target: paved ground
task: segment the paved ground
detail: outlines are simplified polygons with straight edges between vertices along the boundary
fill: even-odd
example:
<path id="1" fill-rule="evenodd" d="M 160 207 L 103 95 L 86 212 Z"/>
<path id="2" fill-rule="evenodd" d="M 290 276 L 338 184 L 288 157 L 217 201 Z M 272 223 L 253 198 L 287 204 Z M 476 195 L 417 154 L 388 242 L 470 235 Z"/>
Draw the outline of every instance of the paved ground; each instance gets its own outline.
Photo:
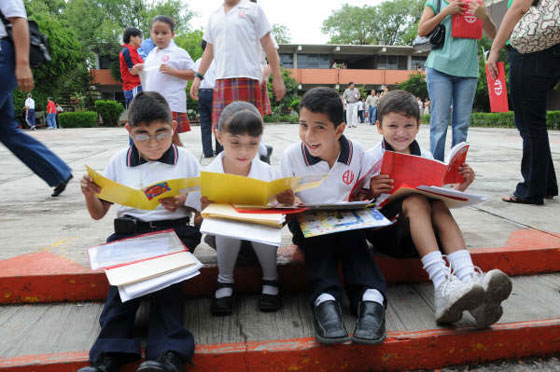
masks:
<path id="1" fill-rule="evenodd" d="M 58 198 L 50 198 L 51 191 L 44 182 L 25 167 L 4 147 L 0 147 L 0 181 L 3 186 L 3 202 L 0 207 L 0 260 L 32 252 L 48 250 L 86 266 L 85 248 L 103 241 L 112 229 L 112 212 L 101 221 L 93 221 L 86 211 L 82 195 L 79 188 L 79 180 L 85 172 L 86 164 L 98 170 L 102 170 L 112 154 L 128 144 L 127 134 L 123 128 L 97 128 L 93 129 L 65 129 L 53 131 L 41 130 L 28 133 L 46 144 L 73 168 L 74 178 L 64 193 Z M 455 209 L 454 213 L 464 233 L 469 248 L 502 247 L 515 229 L 529 227 L 550 233 L 560 233 L 557 216 L 560 209 L 560 199 L 556 198 L 540 207 L 510 204 L 500 201 L 500 197 L 511 192 L 520 176 L 519 167 L 521 152 L 521 140 L 516 130 L 504 129 L 472 128 L 469 134 L 471 145 L 468 160 L 477 173 L 477 179 L 469 190 L 473 192 L 488 195 L 488 202 L 473 208 Z M 297 139 L 298 125 L 267 125 L 265 132 L 265 142 L 274 146 L 272 165 L 278 165 L 282 150 Z M 373 127 L 364 124 L 357 128 L 347 129 L 347 135 L 369 149 L 378 143 L 380 136 Z M 201 159 L 200 128 L 195 126 L 193 132 L 180 135 L 186 147 L 197 157 Z M 556 169 L 560 169 L 560 132 L 552 131 L 550 135 Z M 418 139 L 422 146 L 428 147 L 428 128 L 423 126 Z"/>

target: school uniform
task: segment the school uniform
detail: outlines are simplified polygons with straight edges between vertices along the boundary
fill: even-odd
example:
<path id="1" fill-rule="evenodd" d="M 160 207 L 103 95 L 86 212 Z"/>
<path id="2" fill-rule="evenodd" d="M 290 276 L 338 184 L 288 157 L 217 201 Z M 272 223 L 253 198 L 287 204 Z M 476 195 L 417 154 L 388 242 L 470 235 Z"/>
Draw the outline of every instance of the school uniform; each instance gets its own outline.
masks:
<path id="1" fill-rule="evenodd" d="M 167 351 L 173 351 L 190 361 L 194 352 L 194 339 L 192 334 L 183 327 L 183 318 L 184 304 L 182 300 L 182 285 L 179 283 L 148 295 L 122 303 L 116 287 L 111 286 L 100 319 L 101 331 L 90 351 L 90 362 L 94 363 L 101 353 L 118 353 L 126 360 L 139 359 L 141 351 L 139 338 L 132 337 L 135 314 L 142 300 L 150 301 L 150 306 L 146 352 L 146 359 L 154 360 Z M 130 148 L 121 151 L 114 155 L 107 166 L 104 173 L 106 177 L 114 181 L 136 189 L 165 180 L 188 177 L 195 177 L 199 175 L 198 161 L 185 149 L 172 145 L 159 161 L 147 161 L 142 158 L 133 144 Z M 184 244 L 193 252 L 200 241 L 201 235 L 198 229 L 189 225 L 190 213 L 182 207 L 171 213 L 159 205 L 155 210 L 149 211 L 124 206 L 120 206 L 117 212 L 118 217 L 129 216 L 137 219 L 137 227 L 126 231 L 119 231 L 119 227 L 115 224 L 116 231 L 106 239 L 109 242 L 155 231 L 173 228 Z"/>
<path id="2" fill-rule="evenodd" d="M 186 114 L 187 110 L 187 99 L 185 89 L 187 85 L 187 80 L 182 79 L 160 72 L 158 67 L 162 64 L 166 64 L 175 69 L 184 70 L 195 70 L 194 63 L 192 59 L 187 51 L 179 47 L 171 40 L 168 46 L 162 49 L 156 48 L 152 49 L 145 61 L 144 66 L 144 70 L 141 74 L 142 84 L 142 89 L 146 91 L 155 91 L 161 94 L 165 98 L 169 105 L 173 115 L 173 120 L 177 120 L 177 132 L 180 133 L 190 131 L 190 124 Z"/>
<path id="3" fill-rule="evenodd" d="M 383 206 L 380 211 L 384 216 L 390 220 L 394 221 L 393 225 L 379 229 L 375 229 L 365 230 L 367 240 L 379 251 L 391 256 L 400 258 L 417 257 L 419 256 L 411 237 L 410 228 L 407 218 L 402 215 L 402 204 L 403 198 L 390 202 Z M 390 144 L 384 140 L 365 154 L 363 171 L 366 172 L 373 168 L 372 177 L 379 175 L 381 168 L 384 154 L 386 150 L 394 151 Z M 420 147 L 416 140 L 409 147 L 411 155 L 419 156 L 433 160 L 432 154 L 427 150 Z M 376 200 L 376 205 L 379 205 L 391 195 L 382 193 Z M 370 184 L 368 180 L 364 186 L 369 189 Z M 436 237 L 440 242 L 436 231 Z"/>
<path id="4" fill-rule="evenodd" d="M 356 313 L 359 302 L 366 289 L 377 289 L 385 297 L 386 285 L 383 277 L 372 256 L 362 231 L 350 231 L 308 238 L 304 238 L 299 225 L 295 219 L 288 224 L 293 236 L 293 241 L 304 253 L 306 268 L 311 288 L 310 300 L 312 304 L 318 296 L 324 293 L 332 295 L 338 302 L 342 304 L 342 288 L 338 274 L 338 262 L 342 262 L 344 281 L 352 312 Z M 340 136 L 341 152 L 335 164 L 330 168 L 327 162 L 310 154 L 302 142 L 291 145 L 284 153 L 280 163 L 282 177 L 330 174 L 318 188 L 297 193 L 296 195 L 303 203 L 333 202 L 346 201 L 353 187 L 359 178 L 362 167 L 362 158 L 365 152 L 360 144 Z"/>
<path id="5" fill-rule="evenodd" d="M 144 62 L 138 51 L 134 46 L 127 44 L 123 44 L 123 48 L 119 54 L 119 58 L 121 78 L 123 82 L 122 87 L 125 98 L 125 107 L 128 107 L 133 98 L 140 92 L 142 91 L 141 83 L 139 75 L 132 75 L 130 71 L 134 65 Z"/>
<path id="6" fill-rule="evenodd" d="M 271 25 L 260 6 L 247 0 L 243 0 L 225 14 L 223 5 L 211 14 L 203 38 L 209 43 L 213 45 L 214 55 L 214 62 L 216 66 L 216 83 L 214 88 L 212 122 L 214 127 L 217 125 L 223 108 L 233 101 L 244 101 L 253 103 L 263 116 L 265 112 L 260 81 L 262 77 L 262 47 L 260 42 L 261 38 L 272 31 Z"/>

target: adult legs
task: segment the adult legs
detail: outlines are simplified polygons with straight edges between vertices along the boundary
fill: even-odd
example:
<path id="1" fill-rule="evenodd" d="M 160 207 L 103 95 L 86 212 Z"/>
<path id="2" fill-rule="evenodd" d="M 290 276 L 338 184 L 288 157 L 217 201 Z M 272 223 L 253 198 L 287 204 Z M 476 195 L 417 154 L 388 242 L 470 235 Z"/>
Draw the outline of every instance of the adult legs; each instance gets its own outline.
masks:
<path id="1" fill-rule="evenodd" d="M 206 157 L 211 157 L 215 154 L 212 148 L 212 121 L 211 117 L 212 113 L 212 99 L 213 93 L 211 89 L 201 89 L 199 92 L 199 96 L 198 107 L 200 115 L 201 137 L 202 141 L 203 155 Z"/>
<path id="2" fill-rule="evenodd" d="M 357 103 L 348 103 L 347 106 L 347 110 L 346 117 L 348 127 L 357 126 Z"/>
<path id="3" fill-rule="evenodd" d="M 447 132 L 449 117 L 449 112 L 452 102 L 453 84 L 449 75 L 440 72 L 431 68 L 427 68 L 427 74 L 426 78 L 429 96 L 431 103 L 430 130 L 430 149 L 435 159 L 444 160 L 446 134 Z"/>
<path id="4" fill-rule="evenodd" d="M 54 187 L 68 180 L 71 174 L 71 170 L 68 165 L 41 143 L 32 137 L 27 135 L 20 130 L 16 119 L 11 96 L 11 92 L 17 85 L 14 72 L 13 55 L 13 48 L 11 44 L 5 41 L 1 42 L 2 53 L 5 58 L 0 63 L 0 79 L 3 83 L 0 86 L 0 141 L 36 174 L 40 177 L 52 187 Z"/>
<path id="5" fill-rule="evenodd" d="M 521 172 L 524 180 L 517 185 L 514 196 L 525 201 L 540 202 L 546 196 L 553 196 L 558 195 L 557 179 L 552 161 L 546 122 L 546 111 L 548 100 L 548 94 L 552 88 L 560 79 L 560 71 L 558 67 L 560 60 L 560 46 L 557 46 L 541 52 L 522 55 L 514 51 L 510 51 L 510 85 L 515 116 L 515 122 L 523 141 L 523 155 L 521 163 Z"/>
<path id="6" fill-rule="evenodd" d="M 478 78 L 465 78 L 455 77 L 453 80 L 453 102 L 452 125 L 452 147 L 459 143 L 466 141 L 470 122 L 470 118 L 472 110 L 472 106 L 474 99 L 478 82 Z"/>

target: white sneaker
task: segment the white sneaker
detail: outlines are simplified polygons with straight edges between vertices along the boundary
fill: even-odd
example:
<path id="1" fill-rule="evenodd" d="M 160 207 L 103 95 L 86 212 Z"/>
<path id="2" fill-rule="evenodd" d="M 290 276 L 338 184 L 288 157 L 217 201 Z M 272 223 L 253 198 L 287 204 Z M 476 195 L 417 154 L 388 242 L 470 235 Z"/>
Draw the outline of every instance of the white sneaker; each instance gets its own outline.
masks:
<path id="1" fill-rule="evenodd" d="M 479 306 L 484 301 L 485 295 L 483 287 L 476 281 L 462 282 L 450 271 L 444 282 L 436 289 L 434 293 L 435 315 L 437 323 L 454 323 L 461 320 L 464 310 L 472 310 Z"/>
<path id="2" fill-rule="evenodd" d="M 484 301 L 481 305 L 470 311 L 476 322 L 476 326 L 480 328 L 485 328 L 497 322 L 501 317 L 503 313 L 501 302 L 508 298 L 512 291 L 512 283 L 508 275 L 497 269 L 492 270 L 486 273 L 481 272 L 479 268 L 471 280 L 482 286 L 485 292 L 485 297 Z"/>

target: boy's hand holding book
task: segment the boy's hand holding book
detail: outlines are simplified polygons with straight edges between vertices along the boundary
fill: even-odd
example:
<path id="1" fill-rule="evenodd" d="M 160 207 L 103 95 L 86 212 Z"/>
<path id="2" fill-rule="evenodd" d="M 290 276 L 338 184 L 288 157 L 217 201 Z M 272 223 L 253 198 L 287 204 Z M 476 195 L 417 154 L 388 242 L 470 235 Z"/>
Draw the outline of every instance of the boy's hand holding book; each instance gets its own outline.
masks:
<path id="1" fill-rule="evenodd" d="M 467 163 L 463 163 L 458 169 L 459 173 L 463 178 L 463 180 L 461 183 L 457 183 L 454 187 L 455 190 L 461 191 L 465 191 L 468 187 L 474 180 L 475 179 L 475 175 L 474 171 Z"/>
<path id="2" fill-rule="evenodd" d="M 101 192 L 101 187 L 94 183 L 93 178 L 87 174 L 85 174 L 80 182 L 81 190 L 85 197 L 88 198 L 94 197 Z"/>
<path id="3" fill-rule="evenodd" d="M 159 200 L 159 203 L 167 210 L 171 212 L 175 212 L 176 209 L 180 207 L 184 206 L 187 196 L 187 194 L 181 194 L 173 197 L 163 198 Z"/>
<path id="4" fill-rule="evenodd" d="M 371 196 L 375 198 L 384 193 L 389 195 L 393 189 L 394 180 L 390 178 L 390 175 L 381 174 L 371 178 L 370 183 L 370 188 Z"/>

